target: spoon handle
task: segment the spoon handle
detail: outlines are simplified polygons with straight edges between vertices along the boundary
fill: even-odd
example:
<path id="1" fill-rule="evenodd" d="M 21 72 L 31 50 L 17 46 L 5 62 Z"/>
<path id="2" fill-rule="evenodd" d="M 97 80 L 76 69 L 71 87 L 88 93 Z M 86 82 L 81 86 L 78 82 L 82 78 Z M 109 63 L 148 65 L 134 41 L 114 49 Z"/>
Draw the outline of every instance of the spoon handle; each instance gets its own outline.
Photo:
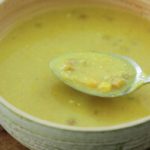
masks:
<path id="1" fill-rule="evenodd" d="M 150 83 L 150 76 L 148 76 L 144 78 L 144 82 L 145 84 Z"/>

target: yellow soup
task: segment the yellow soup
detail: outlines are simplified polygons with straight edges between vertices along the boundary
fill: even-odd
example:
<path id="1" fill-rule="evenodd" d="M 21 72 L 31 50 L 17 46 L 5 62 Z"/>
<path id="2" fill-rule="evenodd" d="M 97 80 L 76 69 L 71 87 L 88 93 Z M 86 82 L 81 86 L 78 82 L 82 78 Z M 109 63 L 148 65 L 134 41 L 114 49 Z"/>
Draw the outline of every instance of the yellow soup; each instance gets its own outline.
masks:
<path id="1" fill-rule="evenodd" d="M 97 97 L 90 96 L 79 92 L 67 86 L 58 80 L 49 68 L 49 61 L 67 52 L 83 52 L 87 51 L 106 52 L 111 52 L 129 56 L 138 62 L 145 72 L 150 73 L 149 62 L 150 64 L 150 44 L 149 40 L 150 34 L 150 22 L 142 18 L 115 8 L 95 8 L 87 7 L 85 8 L 79 8 L 51 10 L 47 12 L 32 18 L 15 27 L 4 39 L 0 41 L 0 95 L 16 107 L 32 115 L 42 119 L 67 125 L 90 127 L 103 126 L 109 126 L 123 123 L 135 120 L 150 115 L 150 85 L 145 86 L 133 94 L 123 97 L 109 100 Z"/>

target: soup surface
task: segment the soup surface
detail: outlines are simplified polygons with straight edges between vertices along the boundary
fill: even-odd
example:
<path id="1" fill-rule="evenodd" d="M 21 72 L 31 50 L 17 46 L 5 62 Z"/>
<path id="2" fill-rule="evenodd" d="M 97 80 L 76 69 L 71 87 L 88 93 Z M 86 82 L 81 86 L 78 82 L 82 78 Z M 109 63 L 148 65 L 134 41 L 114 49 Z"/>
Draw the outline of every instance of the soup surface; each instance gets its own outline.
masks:
<path id="1" fill-rule="evenodd" d="M 79 92 L 67 86 L 58 80 L 49 68 L 49 62 L 55 57 L 68 52 L 83 52 L 87 51 L 106 52 L 111 52 L 128 56 L 137 61 L 146 73 L 150 73 L 149 62 L 150 64 L 150 44 L 149 40 L 150 34 L 150 22 L 142 18 L 121 10 L 115 8 L 95 7 L 87 7 L 85 8 L 67 8 L 55 10 L 50 10 L 45 13 L 38 15 L 19 24 L 0 41 L 0 95 L 16 107 L 32 115 L 42 119 L 67 125 L 76 126 L 92 127 L 101 126 L 109 126 L 123 123 L 135 120 L 150 115 L 150 85 L 144 86 L 139 90 L 129 95 L 123 97 L 112 99 L 106 99 L 87 95 Z"/>

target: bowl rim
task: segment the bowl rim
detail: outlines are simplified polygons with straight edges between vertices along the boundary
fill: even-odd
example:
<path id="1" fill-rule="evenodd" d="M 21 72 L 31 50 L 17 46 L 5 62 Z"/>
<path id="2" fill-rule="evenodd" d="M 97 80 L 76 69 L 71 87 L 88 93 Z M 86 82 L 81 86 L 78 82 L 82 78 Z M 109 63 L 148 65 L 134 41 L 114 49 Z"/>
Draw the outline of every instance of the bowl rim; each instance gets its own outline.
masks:
<path id="1" fill-rule="evenodd" d="M 150 121 L 150 115 L 139 119 L 135 120 L 120 124 L 116 125 L 109 126 L 93 127 L 83 127 L 73 126 L 65 125 L 49 121 L 42 119 L 39 118 L 32 115 L 28 113 L 23 111 L 7 101 L 2 97 L 0 95 L 0 105 L 1 105 L 10 111 L 14 114 L 21 119 L 24 119 L 26 121 L 41 125 L 47 127 L 53 128 L 61 130 L 73 131 L 78 132 L 108 132 L 117 130 L 121 130 L 129 128 L 133 128 L 134 127 L 139 126 Z"/>

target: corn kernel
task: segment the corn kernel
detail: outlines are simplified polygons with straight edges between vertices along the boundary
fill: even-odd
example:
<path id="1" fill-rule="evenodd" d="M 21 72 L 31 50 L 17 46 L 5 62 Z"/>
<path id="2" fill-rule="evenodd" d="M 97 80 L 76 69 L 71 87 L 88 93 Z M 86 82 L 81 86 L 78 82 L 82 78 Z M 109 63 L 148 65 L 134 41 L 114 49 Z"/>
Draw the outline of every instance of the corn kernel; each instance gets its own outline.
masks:
<path id="1" fill-rule="evenodd" d="M 102 92 L 110 92 L 112 90 L 112 86 L 111 83 L 107 82 L 101 82 L 103 83 L 99 84 L 98 89 L 99 90 Z"/>
<path id="2" fill-rule="evenodd" d="M 93 79 L 94 80 L 91 79 L 85 82 L 87 83 L 85 83 L 88 87 L 92 88 L 96 88 L 98 84 L 98 82 L 97 81 Z"/>
<path id="3" fill-rule="evenodd" d="M 74 71 L 74 69 L 73 65 L 69 64 L 65 64 L 63 68 L 64 71 Z"/>
<path id="4" fill-rule="evenodd" d="M 123 87 L 126 83 L 127 82 L 123 79 L 118 79 L 112 82 L 112 87 L 114 88 L 118 88 L 116 89 Z"/>

